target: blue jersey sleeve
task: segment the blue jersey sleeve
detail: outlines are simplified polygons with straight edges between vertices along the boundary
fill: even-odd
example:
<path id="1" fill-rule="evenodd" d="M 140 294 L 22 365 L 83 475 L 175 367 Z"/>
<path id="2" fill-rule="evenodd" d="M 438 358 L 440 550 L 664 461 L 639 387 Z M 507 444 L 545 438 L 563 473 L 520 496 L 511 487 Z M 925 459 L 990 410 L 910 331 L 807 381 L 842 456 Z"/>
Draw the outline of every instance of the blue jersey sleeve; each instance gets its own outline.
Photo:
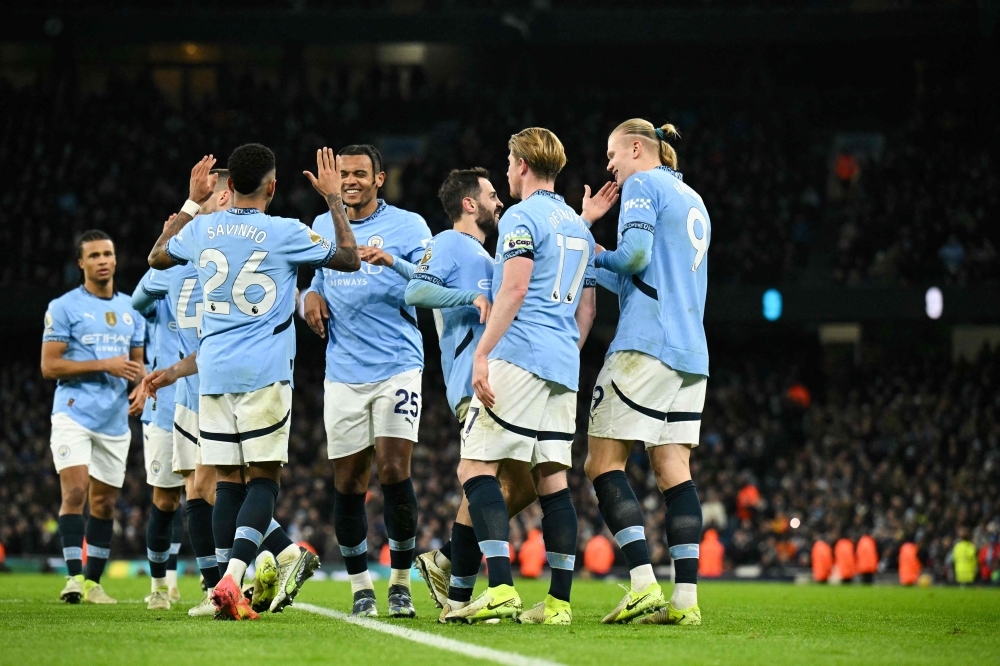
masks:
<path id="1" fill-rule="evenodd" d="M 132 317 L 134 321 L 133 328 L 133 333 L 130 345 L 133 348 L 141 348 L 145 346 L 145 339 L 147 324 L 145 319 L 136 312 L 134 312 Z"/>
<path id="2" fill-rule="evenodd" d="M 157 301 L 162 299 L 166 296 L 168 289 L 167 277 L 163 272 L 150 269 L 143 277 L 132 295 L 132 306 L 142 317 L 149 318 L 155 316 Z"/>
<path id="3" fill-rule="evenodd" d="M 652 234 L 655 230 L 659 197 L 651 177 L 645 172 L 641 172 L 630 177 L 626 182 L 623 188 L 621 198 L 621 219 L 624 223 L 620 231 L 624 236 L 629 229 L 642 229 Z"/>
<path id="4" fill-rule="evenodd" d="M 419 264 L 414 271 L 413 278 L 429 282 L 441 286 L 446 285 L 456 269 L 455 254 L 446 234 L 430 243 L 424 252 Z"/>
<path id="5" fill-rule="evenodd" d="M 308 264 L 318 268 L 325 266 L 331 259 L 336 251 L 336 244 L 320 235 L 300 222 L 294 221 L 289 224 L 289 230 L 283 249 L 289 261 L 292 265 Z"/>
<path id="6" fill-rule="evenodd" d="M 515 257 L 525 257 L 534 260 L 535 250 L 535 225 L 524 210 L 515 214 L 512 209 L 501 221 L 499 232 L 500 251 L 504 262 Z M 512 218 L 505 225 L 504 221 L 509 218 Z"/>
<path id="7" fill-rule="evenodd" d="M 423 218 L 418 215 L 414 215 L 415 220 L 412 226 L 413 228 L 409 243 L 409 249 L 402 254 L 402 258 L 412 264 L 417 264 L 422 258 L 431 241 L 432 234 Z"/>
<path id="8" fill-rule="evenodd" d="M 191 261 L 195 260 L 193 244 L 194 236 L 193 232 L 191 228 L 193 221 L 191 222 L 177 234 L 168 240 L 165 246 L 165 251 L 168 257 L 177 264 L 184 265 Z"/>
<path id="9" fill-rule="evenodd" d="M 50 303 L 45 315 L 44 323 L 43 342 L 69 342 L 72 336 L 72 328 L 69 313 L 66 312 L 65 304 L 59 300 L 55 300 Z"/>
<path id="10" fill-rule="evenodd" d="M 405 301 L 407 305 L 433 309 L 447 308 L 473 304 L 474 300 L 483 293 L 475 290 L 462 290 L 449 288 L 423 279 L 413 279 L 407 285 L 405 292 Z"/>
<path id="11" fill-rule="evenodd" d="M 603 268 L 596 268 L 595 271 L 597 284 L 611 292 L 617 294 L 619 293 L 618 278 L 617 274 Z"/>
<path id="12" fill-rule="evenodd" d="M 399 257 L 395 257 L 391 269 L 408 281 L 413 277 L 416 267 L 415 265 Z"/>
<path id="13" fill-rule="evenodd" d="M 651 259 L 654 235 L 651 229 L 646 229 L 647 224 L 640 222 L 627 223 L 621 241 L 615 251 L 606 251 L 597 256 L 596 266 L 623 275 L 633 275 L 639 273 L 649 266 Z"/>

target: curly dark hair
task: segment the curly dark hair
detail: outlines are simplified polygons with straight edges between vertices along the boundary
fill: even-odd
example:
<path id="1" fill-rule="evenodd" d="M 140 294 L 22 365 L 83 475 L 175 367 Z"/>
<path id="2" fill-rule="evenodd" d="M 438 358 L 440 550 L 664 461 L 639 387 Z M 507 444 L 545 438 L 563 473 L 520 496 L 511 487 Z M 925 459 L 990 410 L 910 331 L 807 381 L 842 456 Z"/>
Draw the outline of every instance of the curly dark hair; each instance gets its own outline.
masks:
<path id="1" fill-rule="evenodd" d="M 236 192 L 245 195 L 250 195 L 257 191 L 265 177 L 275 169 L 275 155 L 268 147 L 256 143 L 241 145 L 233 151 L 229 158 L 227 167 Z"/>
<path id="2" fill-rule="evenodd" d="M 489 179 L 489 172 L 480 166 L 464 170 L 455 169 L 450 172 L 439 189 L 438 194 L 446 213 L 453 222 L 459 220 L 463 212 L 462 201 L 467 197 L 477 198 L 481 192 L 480 178 Z"/>

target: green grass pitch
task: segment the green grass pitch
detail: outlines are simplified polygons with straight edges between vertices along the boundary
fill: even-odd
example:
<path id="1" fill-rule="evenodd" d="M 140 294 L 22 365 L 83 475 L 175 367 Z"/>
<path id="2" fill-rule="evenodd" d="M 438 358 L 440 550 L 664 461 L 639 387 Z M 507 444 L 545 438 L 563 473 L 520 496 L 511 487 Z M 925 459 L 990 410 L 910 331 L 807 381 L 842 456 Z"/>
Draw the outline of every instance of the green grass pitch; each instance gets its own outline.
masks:
<path id="1" fill-rule="evenodd" d="M 564 664 L 788 664 L 1000 664 L 1000 590 L 976 588 L 821 587 L 758 583 L 704 583 L 698 587 L 704 623 L 698 628 L 657 626 L 603 626 L 598 621 L 622 596 L 619 587 L 605 582 L 577 580 L 573 592 L 574 624 L 570 627 L 523 626 L 512 624 L 471 626 L 437 625 L 437 613 L 421 581 L 413 581 L 419 619 L 390 621 L 395 626 L 418 630 L 422 638 L 441 636 L 515 655 Z M 185 598 L 168 612 L 148 611 L 140 600 L 148 590 L 148 579 L 105 580 L 107 592 L 122 601 L 116 606 L 70 606 L 57 601 L 64 580 L 54 575 L 4 575 L 0 577 L 0 664 L 221 664 L 252 663 L 267 664 L 460 664 L 489 662 L 301 610 L 263 616 L 261 621 L 238 623 L 189 618 L 185 611 L 201 598 L 195 578 L 187 577 L 180 584 Z M 296 602 L 349 612 L 349 584 L 310 580 Z M 516 581 L 526 608 L 543 597 L 547 585 L 541 581 Z M 385 611 L 386 586 L 377 585 L 380 611 Z M 531 663 L 511 657 L 510 663 Z"/>

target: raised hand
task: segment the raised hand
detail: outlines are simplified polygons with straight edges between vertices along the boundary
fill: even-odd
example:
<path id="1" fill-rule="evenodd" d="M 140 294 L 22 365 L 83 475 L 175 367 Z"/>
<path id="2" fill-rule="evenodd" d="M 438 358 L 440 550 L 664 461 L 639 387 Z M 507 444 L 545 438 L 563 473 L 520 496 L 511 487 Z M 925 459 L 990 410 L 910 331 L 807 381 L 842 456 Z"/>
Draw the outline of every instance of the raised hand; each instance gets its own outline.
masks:
<path id="1" fill-rule="evenodd" d="M 140 363 L 129 360 L 127 355 L 111 357 L 105 360 L 105 371 L 113 376 L 126 379 L 132 381 L 140 375 L 143 369 Z"/>
<path id="2" fill-rule="evenodd" d="M 612 181 L 608 181 L 596 194 L 592 195 L 589 185 L 585 185 L 585 191 L 583 199 L 581 217 L 586 220 L 588 224 L 592 224 L 605 215 L 619 198 L 619 190 L 617 184 Z"/>
<path id="3" fill-rule="evenodd" d="M 342 180 L 340 174 L 339 159 L 332 149 L 324 147 L 317 151 L 317 174 L 315 175 L 308 171 L 303 172 L 317 192 L 326 199 L 332 195 L 340 196 Z"/>
<path id="4" fill-rule="evenodd" d="M 484 294 L 481 294 L 474 300 L 473 305 L 480 311 L 480 323 L 485 324 L 488 320 L 492 305 L 489 300 Z"/>
<path id="5" fill-rule="evenodd" d="M 394 263 L 394 257 L 380 248 L 372 246 L 359 246 L 358 250 L 361 261 L 374 265 L 391 267 Z"/>
<path id="6" fill-rule="evenodd" d="M 173 215 L 172 213 L 164 223 L 163 227 L 163 231 L 167 231 L 166 230 L 172 221 L 173 222 L 177 215 L 175 212 Z"/>
<path id="7" fill-rule="evenodd" d="M 200 204 L 208 200 L 211 196 L 215 188 L 218 178 L 218 174 L 211 174 L 210 171 L 214 167 L 216 160 L 213 155 L 207 155 L 192 168 L 189 190 L 189 199 Z"/>

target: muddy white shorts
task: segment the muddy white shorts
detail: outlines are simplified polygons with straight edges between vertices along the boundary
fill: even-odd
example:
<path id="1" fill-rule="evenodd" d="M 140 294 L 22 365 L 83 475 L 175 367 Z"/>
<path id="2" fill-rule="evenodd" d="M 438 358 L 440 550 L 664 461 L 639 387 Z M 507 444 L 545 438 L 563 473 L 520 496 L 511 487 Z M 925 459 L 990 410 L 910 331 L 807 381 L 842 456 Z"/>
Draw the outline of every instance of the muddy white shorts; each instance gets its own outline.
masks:
<path id="1" fill-rule="evenodd" d="M 489 359 L 489 384 L 495 396 L 495 406 L 487 409 L 477 397 L 472 397 L 462 432 L 461 458 L 482 461 L 517 460 L 529 463 L 532 467 L 543 462 L 553 462 L 567 468 L 572 467 L 572 446 L 575 432 L 576 392 L 554 382 L 548 381 L 514 364 L 498 359 Z"/>
<path id="2" fill-rule="evenodd" d="M 51 416 L 51 433 L 50 446 L 56 471 L 60 472 L 69 467 L 84 465 L 89 467 L 88 472 L 90 476 L 112 487 L 121 488 L 124 483 L 127 459 L 132 433 L 114 436 L 92 431 L 83 427 L 66 414 L 57 412 Z"/>
<path id="3" fill-rule="evenodd" d="M 647 448 L 667 444 L 698 445 L 707 384 L 707 376 L 677 371 L 650 355 L 635 351 L 618 351 L 608 356 L 596 382 L 591 409 L 590 436 L 625 441 L 643 441 Z"/>
<path id="4" fill-rule="evenodd" d="M 230 393 L 218 395 L 201 395 L 199 402 L 199 439 L 202 449 L 202 463 L 206 465 L 234 466 L 258 462 L 287 462 L 292 396 L 292 390 L 289 382 L 279 382 L 249 393 Z"/>
<path id="5" fill-rule="evenodd" d="M 195 470 L 195 464 L 201 464 L 201 450 L 198 438 L 199 428 L 199 413 L 192 410 L 178 403 L 175 407 L 173 435 L 174 448 L 172 466 L 174 472 L 186 472 Z"/>
<path id="6" fill-rule="evenodd" d="M 329 459 L 339 459 L 359 452 L 374 445 L 377 437 L 391 437 L 417 442 L 422 405 L 422 370 L 413 369 L 377 382 L 354 384 L 332 382 L 327 379 L 324 383 L 324 419 L 327 436 L 327 451 Z"/>

